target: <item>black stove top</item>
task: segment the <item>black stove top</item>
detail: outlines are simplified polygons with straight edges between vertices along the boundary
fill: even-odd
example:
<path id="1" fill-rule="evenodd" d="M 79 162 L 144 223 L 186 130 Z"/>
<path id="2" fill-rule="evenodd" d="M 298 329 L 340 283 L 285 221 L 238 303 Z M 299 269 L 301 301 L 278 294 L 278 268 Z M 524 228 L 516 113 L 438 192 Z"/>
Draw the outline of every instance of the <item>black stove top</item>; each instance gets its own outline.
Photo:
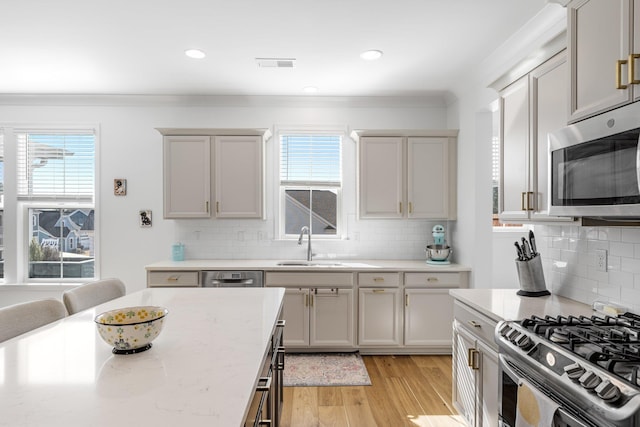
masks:
<path id="1" fill-rule="evenodd" d="M 640 386 L 640 316 L 629 312 L 617 317 L 609 316 L 549 316 L 543 317 L 533 316 L 520 322 L 521 326 L 536 335 L 540 336 L 569 351 L 580 358 L 595 364 L 621 378 L 635 386 Z"/>

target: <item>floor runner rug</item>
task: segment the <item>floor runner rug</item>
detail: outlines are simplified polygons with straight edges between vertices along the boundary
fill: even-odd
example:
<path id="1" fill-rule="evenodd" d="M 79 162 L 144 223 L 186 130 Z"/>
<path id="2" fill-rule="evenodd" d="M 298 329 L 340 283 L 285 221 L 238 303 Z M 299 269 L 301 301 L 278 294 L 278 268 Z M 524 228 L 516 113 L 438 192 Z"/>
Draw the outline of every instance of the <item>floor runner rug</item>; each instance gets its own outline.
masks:
<path id="1" fill-rule="evenodd" d="M 363 361 L 359 353 L 289 353 L 285 354 L 284 386 L 351 386 L 372 385 L 369 376 Z"/>

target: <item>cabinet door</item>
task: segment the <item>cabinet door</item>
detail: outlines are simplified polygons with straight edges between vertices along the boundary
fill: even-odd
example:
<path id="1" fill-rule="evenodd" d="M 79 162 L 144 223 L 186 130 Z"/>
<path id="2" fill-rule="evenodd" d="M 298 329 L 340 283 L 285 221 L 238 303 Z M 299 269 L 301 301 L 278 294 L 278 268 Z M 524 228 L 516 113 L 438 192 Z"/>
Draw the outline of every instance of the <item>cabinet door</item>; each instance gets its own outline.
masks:
<path id="1" fill-rule="evenodd" d="M 354 346 L 354 320 L 353 289 L 337 289 L 312 289 L 310 295 L 310 323 L 311 327 L 310 338 L 310 346 L 331 347 L 335 346 L 344 347 L 350 347 Z"/>
<path id="2" fill-rule="evenodd" d="M 217 218 L 261 218 L 263 214 L 263 144 L 261 136 L 216 136 L 215 141 L 215 185 L 216 205 L 215 210 Z"/>
<path id="3" fill-rule="evenodd" d="M 500 199 L 500 211 L 499 216 L 501 220 L 526 220 L 529 216 L 526 207 L 526 199 L 530 190 L 529 168 L 529 91 L 528 76 L 525 76 L 506 88 L 500 95 L 501 127 L 501 162 Z"/>
<path id="4" fill-rule="evenodd" d="M 630 102 L 632 94 L 631 84 L 622 89 L 617 88 L 616 75 L 616 67 L 620 67 L 622 83 L 628 83 L 628 62 L 618 64 L 618 61 L 627 61 L 630 51 L 631 34 L 630 23 L 631 0 L 576 0 L 567 7 L 568 19 L 569 57 L 571 62 L 570 119 L 573 122 Z"/>
<path id="5" fill-rule="evenodd" d="M 449 165 L 448 138 L 409 137 L 407 147 L 407 164 L 408 218 L 417 218 L 447 219 L 449 215 Z"/>
<path id="6" fill-rule="evenodd" d="M 548 134 L 565 126 L 567 122 L 568 103 L 566 94 L 568 83 L 568 76 L 566 54 L 562 52 L 543 64 L 530 74 L 530 81 L 532 96 L 532 116 L 531 121 L 532 125 L 531 146 L 531 176 L 533 184 L 531 190 L 535 196 L 535 210 L 531 212 L 531 219 L 538 220 L 552 219 L 556 221 L 563 220 L 571 220 L 571 218 L 548 217 L 549 201 L 548 175 L 549 170 Z"/>
<path id="7" fill-rule="evenodd" d="M 368 345 L 399 346 L 402 340 L 401 336 L 402 332 L 401 324 L 402 320 L 402 301 L 401 290 L 398 288 L 359 288 L 359 309 L 358 314 L 359 318 L 358 327 L 358 343 L 363 346 Z"/>
<path id="8" fill-rule="evenodd" d="M 309 345 L 309 290 L 301 288 L 286 288 L 283 303 L 283 312 L 282 317 L 286 322 L 286 329 L 284 333 L 284 340 L 285 347 L 289 346 L 294 347 L 305 347 Z"/>
<path id="9" fill-rule="evenodd" d="M 482 397 L 478 415 L 478 419 L 482 420 L 482 427 L 494 427 L 499 425 L 498 406 L 499 369 L 498 360 L 498 353 L 478 340 L 476 344 L 480 359 L 481 395 Z"/>
<path id="10" fill-rule="evenodd" d="M 359 218 L 402 218 L 405 206 L 402 206 L 404 189 L 403 180 L 403 137 L 361 137 L 359 144 Z"/>
<path id="11" fill-rule="evenodd" d="M 448 289 L 405 289 L 404 345 L 451 347 L 452 343 L 452 335 L 451 326 L 453 319 L 453 300 Z"/>
<path id="12" fill-rule="evenodd" d="M 166 136 L 163 141 L 164 167 L 163 175 L 164 179 L 164 218 L 205 218 L 210 217 L 210 181 L 211 159 L 210 136 Z"/>
<path id="13" fill-rule="evenodd" d="M 475 349 L 475 338 L 455 321 L 453 323 L 453 336 L 452 379 L 452 397 L 453 403 L 460 415 L 464 417 L 469 427 L 476 427 L 476 406 L 479 398 L 477 393 L 478 389 L 478 381 L 475 367 L 471 366 L 470 355 Z"/>
<path id="14" fill-rule="evenodd" d="M 629 58 L 634 61 L 634 75 L 630 75 L 630 80 L 636 81 L 640 79 L 640 57 L 636 57 L 634 56 L 640 54 L 640 0 L 633 0 L 633 20 L 632 24 L 633 40 L 632 46 L 634 57 Z M 637 82 L 633 90 L 633 100 L 636 101 L 640 99 L 640 88 Z"/>

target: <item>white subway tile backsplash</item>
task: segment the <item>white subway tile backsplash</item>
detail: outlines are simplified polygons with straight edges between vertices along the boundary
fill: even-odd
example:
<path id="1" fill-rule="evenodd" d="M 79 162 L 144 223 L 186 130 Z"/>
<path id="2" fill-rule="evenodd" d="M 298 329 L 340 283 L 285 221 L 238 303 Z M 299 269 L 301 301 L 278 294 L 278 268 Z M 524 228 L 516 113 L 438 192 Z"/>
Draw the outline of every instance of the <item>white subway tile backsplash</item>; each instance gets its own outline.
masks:
<path id="1" fill-rule="evenodd" d="M 550 266 L 551 272 L 546 272 L 547 286 L 553 293 L 589 304 L 597 300 L 619 303 L 640 314 L 640 227 L 582 227 L 574 225 L 535 225 L 536 240 L 548 242 L 545 246 L 539 246 L 545 267 Z M 604 249 L 608 251 L 608 272 L 596 271 L 595 249 Z"/>
<path id="2" fill-rule="evenodd" d="M 190 259 L 304 259 L 306 255 L 306 243 L 299 247 L 296 240 L 274 240 L 275 226 L 273 219 L 262 220 L 194 220 L 176 221 L 175 240 L 185 245 L 185 258 Z M 354 259 L 425 259 L 425 245 L 432 243 L 431 230 L 435 224 L 442 224 L 449 228 L 448 222 L 420 220 L 357 220 L 354 215 L 348 215 L 345 233 L 347 239 L 325 240 L 318 238 L 312 239 L 312 248 L 317 258 Z M 449 245 L 456 247 L 451 242 L 452 231 L 447 229 L 447 238 Z"/>

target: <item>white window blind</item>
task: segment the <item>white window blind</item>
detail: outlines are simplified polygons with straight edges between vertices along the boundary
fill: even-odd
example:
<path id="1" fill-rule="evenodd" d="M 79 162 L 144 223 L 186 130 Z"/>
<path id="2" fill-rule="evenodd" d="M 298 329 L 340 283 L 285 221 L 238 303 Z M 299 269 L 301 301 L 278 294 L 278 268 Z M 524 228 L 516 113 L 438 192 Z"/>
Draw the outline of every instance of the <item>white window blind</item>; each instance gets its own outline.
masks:
<path id="1" fill-rule="evenodd" d="M 337 135 L 323 135 L 300 134 L 296 135 L 281 135 L 280 178 L 282 185 L 326 185 L 339 186 L 341 182 L 341 137 Z"/>
<path id="2" fill-rule="evenodd" d="M 48 132 L 16 132 L 18 159 L 18 198 L 29 200 L 71 200 L 87 202 L 93 202 L 94 195 L 95 167 L 95 137 L 93 131 L 69 132 L 64 133 Z"/>

